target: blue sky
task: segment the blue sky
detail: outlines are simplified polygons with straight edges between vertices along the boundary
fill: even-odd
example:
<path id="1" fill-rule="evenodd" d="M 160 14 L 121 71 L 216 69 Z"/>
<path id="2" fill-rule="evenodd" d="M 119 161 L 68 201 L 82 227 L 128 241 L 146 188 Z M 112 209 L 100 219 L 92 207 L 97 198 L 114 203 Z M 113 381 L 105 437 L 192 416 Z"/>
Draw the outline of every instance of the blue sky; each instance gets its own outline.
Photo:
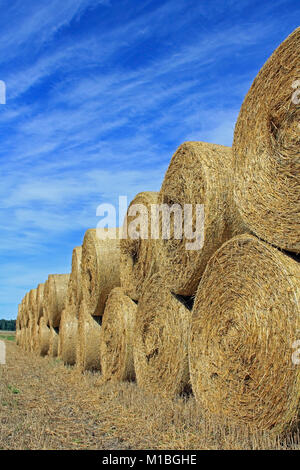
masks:
<path id="1" fill-rule="evenodd" d="M 69 272 L 73 246 L 81 245 L 85 229 L 97 226 L 96 207 L 102 203 L 117 203 L 118 195 L 127 195 L 129 202 L 139 191 L 159 189 L 170 158 L 178 146 L 186 140 L 199 140 L 231 146 L 234 126 L 242 100 L 258 71 L 275 48 L 299 25 L 300 3 L 295 1 L 199 0 L 37 0 L 0 0 L 0 79 L 7 83 L 7 104 L 0 106 L 1 145 L 0 149 L 1 175 L 0 198 L 0 318 L 15 318 L 18 304 L 26 292 L 45 280 L 49 273 Z"/>

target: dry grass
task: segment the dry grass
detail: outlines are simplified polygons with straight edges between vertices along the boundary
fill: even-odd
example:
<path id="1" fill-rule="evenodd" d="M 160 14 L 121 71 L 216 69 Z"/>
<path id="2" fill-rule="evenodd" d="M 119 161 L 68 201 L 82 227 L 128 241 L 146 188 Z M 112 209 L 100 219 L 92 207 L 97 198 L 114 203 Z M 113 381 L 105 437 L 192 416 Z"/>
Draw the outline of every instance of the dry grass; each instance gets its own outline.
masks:
<path id="1" fill-rule="evenodd" d="M 289 436 L 282 440 L 263 434 L 252 435 L 246 430 L 230 428 L 228 424 L 206 419 L 193 398 L 172 400 L 159 398 L 138 389 L 134 383 L 97 385 L 98 374 L 88 373 L 80 376 L 74 368 L 66 367 L 59 361 L 24 352 L 13 343 L 7 341 L 7 366 L 0 366 L 0 449 L 179 449 L 300 449 L 300 435 Z"/>

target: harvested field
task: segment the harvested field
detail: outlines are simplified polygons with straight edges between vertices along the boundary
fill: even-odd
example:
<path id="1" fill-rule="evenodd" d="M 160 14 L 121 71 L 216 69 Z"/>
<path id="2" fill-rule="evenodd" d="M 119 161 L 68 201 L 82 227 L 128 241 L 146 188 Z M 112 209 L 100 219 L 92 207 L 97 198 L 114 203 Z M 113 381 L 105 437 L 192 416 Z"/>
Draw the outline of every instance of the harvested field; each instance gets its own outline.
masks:
<path id="1" fill-rule="evenodd" d="M 56 359 L 44 358 L 22 351 L 13 343 L 7 341 L 7 366 L 0 366 L 0 449 L 104 449 L 108 450 L 121 449 L 291 449 L 300 449 L 300 436 L 288 436 L 281 441 L 274 437 L 270 437 L 267 433 L 252 435 L 244 428 L 231 428 L 227 423 L 206 419 L 193 398 L 162 399 L 142 391 L 133 383 L 97 385 L 98 374 L 86 373 L 82 375 L 77 373 L 75 368 L 67 367 Z"/>

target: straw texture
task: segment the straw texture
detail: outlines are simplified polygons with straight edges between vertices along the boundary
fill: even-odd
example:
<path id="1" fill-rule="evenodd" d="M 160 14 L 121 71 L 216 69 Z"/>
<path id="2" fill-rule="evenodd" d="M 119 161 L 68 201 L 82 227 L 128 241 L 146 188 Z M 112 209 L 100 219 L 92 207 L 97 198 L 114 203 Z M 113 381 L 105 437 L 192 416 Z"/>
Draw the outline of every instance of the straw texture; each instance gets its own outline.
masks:
<path id="1" fill-rule="evenodd" d="M 133 338 L 137 306 L 135 302 L 128 297 L 121 288 L 114 288 L 110 294 L 107 301 L 102 321 L 100 343 L 100 356 L 102 376 L 105 381 L 112 381 L 117 382 L 129 380 L 130 381 L 135 379 L 134 363 L 133 356 Z"/>
<path id="2" fill-rule="evenodd" d="M 241 214 L 245 222 L 256 235 L 274 245 L 293 252 L 300 252 L 300 105 L 293 98 L 295 91 L 293 84 L 300 79 L 300 28 L 297 28 L 276 50 L 263 67 L 254 81 L 243 103 L 235 128 L 233 150 L 235 155 L 236 167 L 235 199 Z"/>
<path id="3" fill-rule="evenodd" d="M 65 304 L 68 285 L 70 274 L 50 274 L 44 288 L 44 301 L 43 305 L 45 312 L 45 317 L 47 320 L 48 324 L 54 328 L 59 327 L 61 316 L 61 314 Z"/>
<path id="4" fill-rule="evenodd" d="M 67 301 L 61 317 L 59 337 L 58 356 L 67 364 L 74 365 L 76 361 L 77 329 L 78 331 L 78 316 L 82 292 L 81 285 L 81 267 L 82 247 L 76 247 L 73 249 L 72 260 L 72 268 L 68 286 Z"/>
<path id="5" fill-rule="evenodd" d="M 50 329 L 47 325 L 47 320 L 43 317 L 42 317 L 39 322 L 38 335 L 38 351 L 41 356 L 45 356 L 48 354 L 50 343 Z"/>
<path id="6" fill-rule="evenodd" d="M 232 239 L 219 249 L 209 262 L 198 289 L 194 304 L 191 329 L 189 355 L 192 387 L 197 400 L 203 408 L 216 415 L 227 417 L 233 422 L 261 429 L 272 429 L 279 432 L 291 427 L 297 420 L 300 394 L 300 367 L 292 362 L 293 345 L 300 330 L 300 267 L 298 263 L 275 248 L 249 234 Z"/>
<path id="7" fill-rule="evenodd" d="M 199 236 L 203 235 L 203 246 L 196 249 L 191 249 L 185 245 L 193 241 L 186 237 L 186 226 L 181 239 L 176 239 L 176 235 L 172 229 L 170 238 L 164 240 L 160 235 L 157 258 L 159 265 L 159 271 L 164 279 L 174 293 L 186 296 L 195 294 L 199 281 L 208 261 L 213 254 L 222 244 L 233 236 L 246 232 L 233 202 L 233 156 L 231 148 L 218 145 L 196 142 L 186 142 L 180 146 L 172 158 L 164 178 L 159 197 L 159 203 L 170 207 L 176 204 L 183 210 L 185 204 L 190 204 L 193 210 L 193 215 L 190 219 L 190 225 L 195 232 L 196 226 L 196 205 L 204 205 L 204 218 L 202 227 L 198 228 Z M 200 215 L 197 220 L 201 220 Z"/>
<path id="8" fill-rule="evenodd" d="M 120 243 L 117 229 L 117 239 L 108 239 L 103 240 L 99 238 L 100 229 L 89 229 L 85 234 L 82 249 L 81 273 L 82 291 L 82 295 L 85 306 L 88 310 L 89 314 L 93 316 L 102 316 L 104 312 L 105 304 L 110 291 L 115 287 L 120 286 Z M 112 232 L 109 228 L 108 232 Z"/>
<path id="9" fill-rule="evenodd" d="M 101 370 L 100 357 L 100 340 L 101 326 L 97 321 L 98 317 L 93 317 L 89 314 L 89 310 L 86 306 L 83 299 L 80 306 L 78 322 L 77 347 L 76 350 L 77 366 L 80 371 L 89 370 Z"/>
<path id="10" fill-rule="evenodd" d="M 45 284 L 43 283 L 42 283 L 38 285 L 37 290 L 36 300 L 37 304 L 36 317 L 36 322 L 38 323 L 40 319 L 43 315 L 43 308 L 44 292 L 44 288 Z"/>
<path id="11" fill-rule="evenodd" d="M 188 356 L 187 352 L 188 346 L 188 335 L 190 312 L 170 291 L 158 273 L 146 281 L 138 306 L 136 317 L 136 326 L 134 334 L 134 362 L 137 382 L 140 387 L 151 392 L 167 396 L 173 396 L 186 390 L 189 385 Z"/>
<path id="12" fill-rule="evenodd" d="M 36 320 L 37 314 L 37 289 L 32 289 L 29 293 L 29 311 L 30 319 L 29 323 L 30 327 L 30 350 L 34 352 L 37 348 L 37 344 L 38 340 L 37 335 L 37 324 Z"/>
<path id="13" fill-rule="evenodd" d="M 134 300 L 138 300 L 140 296 L 146 277 L 151 275 L 155 269 L 154 260 L 155 262 L 155 247 L 157 242 L 151 238 L 151 205 L 158 203 L 158 192 L 142 192 L 137 195 L 130 204 L 123 225 L 123 237 L 120 242 L 120 249 L 121 253 L 120 260 L 121 265 L 120 269 L 121 279 L 121 285 L 127 295 Z M 138 205 L 142 205 L 147 211 L 147 217 L 142 219 L 139 228 L 140 234 L 144 234 L 148 238 L 132 238 L 130 229 L 131 225 L 135 221 L 140 217 L 141 213 L 138 209 Z M 134 204 L 138 213 L 132 213 Z M 148 222 L 148 225 L 144 225 Z"/>

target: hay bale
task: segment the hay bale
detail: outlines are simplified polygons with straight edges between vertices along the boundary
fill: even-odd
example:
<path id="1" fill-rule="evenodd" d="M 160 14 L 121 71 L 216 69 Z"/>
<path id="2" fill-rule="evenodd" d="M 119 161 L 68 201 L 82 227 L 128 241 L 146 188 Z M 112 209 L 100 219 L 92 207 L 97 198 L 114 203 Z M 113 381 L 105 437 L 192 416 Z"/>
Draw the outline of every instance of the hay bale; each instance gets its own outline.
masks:
<path id="1" fill-rule="evenodd" d="M 41 356 L 45 356 L 48 354 L 50 343 L 50 329 L 47 324 L 47 320 L 43 317 L 42 317 L 39 322 L 38 335 L 38 351 Z"/>
<path id="2" fill-rule="evenodd" d="M 299 128 L 300 116 L 300 105 L 293 97 L 297 91 L 293 87 L 300 78 L 300 61 L 299 57 L 300 41 L 300 28 L 297 28 L 275 51 L 263 67 L 255 79 L 242 105 L 235 129 L 233 147 L 236 163 L 235 199 L 242 217 L 251 230 L 262 239 L 274 245 L 293 252 L 300 252 L 300 132 Z"/>
<path id="3" fill-rule="evenodd" d="M 78 321 L 78 330 L 77 337 L 76 356 L 77 360 L 76 365 L 80 371 L 91 370 L 101 370 L 100 357 L 100 339 L 101 327 L 100 325 L 101 317 L 92 317 L 90 314 L 88 309 L 83 300 L 82 300 L 80 305 Z"/>
<path id="4" fill-rule="evenodd" d="M 17 330 L 16 333 L 16 344 L 19 346 L 21 346 L 21 330 Z"/>
<path id="5" fill-rule="evenodd" d="M 233 202 L 233 156 L 231 148 L 218 145 L 196 142 L 186 142 L 180 146 L 172 158 L 163 181 L 159 196 L 159 203 L 170 207 L 176 204 L 183 213 L 184 205 L 190 204 L 193 210 L 193 217 L 190 217 L 192 229 L 196 231 L 196 205 L 204 205 L 204 219 L 198 215 L 199 226 L 197 230 L 199 246 L 196 250 L 186 245 L 193 240 L 186 238 L 186 231 L 182 229 L 183 237 L 179 240 L 171 225 L 170 238 L 164 240 L 161 235 L 158 243 L 157 258 L 161 275 L 174 293 L 186 296 L 194 295 L 207 263 L 211 256 L 222 244 L 233 236 L 246 231 L 243 225 Z M 203 245 L 201 249 L 201 239 L 203 239 Z M 162 221 L 160 216 L 160 231 Z"/>
<path id="6" fill-rule="evenodd" d="M 62 360 L 66 364 L 72 365 L 76 364 L 76 355 L 77 341 L 78 325 L 77 310 L 76 305 L 68 304 L 63 311 L 61 319 L 59 336 L 58 355 Z"/>
<path id="7" fill-rule="evenodd" d="M 30 343 L 30 349 L 33 353 L 37 348 L 37 344 L 38 340 L 37 335 L 37 319 L 36 321 L 37 315 L 37 289 L 32 289 L 29 293 L 28 305 L 29 309 L 29 315 Z"/>
<path id="8" fill-rule="evenodd" d="M 120 286 L 120 243 L 119 238 L 115 239 L 107 239 L 103 240 L 99 238 L 100 229 L 89 229 L 85 234 L 82 249 L 81 276 L 82 290 L 82 295 L 85 306 L 88 310 L 89 314 L 93 316 L 103 316 L 105 305 L 108 295 L 113 288 Z M 103 229 L 102 233 L 106 232 Z M 111 233 L 109 229 L 108 233 Z"/>
<path id="9" fill-rule="evenodd" d="M 113 381 L 117 382 L 129 380 L 130 381 L 135 379 L 134 363 L 133 356 L 133 338 L 137 306 L 135 302 L 125 295 L 124 290 L 120 288 L 115 288 L 109 295 L 102 320 L 100 344 L 100 357 L 102 376 L 105 381 Z"/>
<path id="10" fill-rule="evenodd" d="M 68 288 L 68 293 L 67 297 L 69 305 L 75 305 L 79 307 L 82 295 L 81 274 L 82 247 L 78 246 L 73 249 L 71 271 Z"/>
<path id="11" fill-rule="evenodd" d="M 24 311 L 23 309 L 24 315 L 24 326 L 27 327 L 28 327 L 29 323 L 29 293 L 30 292 L 26 293 L 24 299 Z"/>
<path id="12" fill-rule="evenodd" d="M 38 285 L 37 289 L 36 304 L 37 302 L 36 319 L 37 324 L 38 324 L 40 319 L 43 315 L 43 309 L 44 293 L 44 289 L 45 285 L 46 284 L 42 283 Z"/>
<path id="13" fill-rule="evenodd" d="M 264 242 L 250 235 L 245 235 L 234 238 L 222 246 L 210 260 L 200 283 L 195 300 L 191 325 L 189 355 L 192 387 L 197 400 L 203 408 L 216 415 L 225 416 L 232 422 L 243 424 L 262 429 L 272 429 L 278 433 L 296 421 L 299 410 L 300 386 L 300 367 L 292 362 L 293 345 L 300 331 L 300 265 L 296 261 Z"/>
<path id="14" fill-rule="evenodd" d="M 120 272 L 121 286 L 124 290 L 125 294 L 134 300 L 138 300 L 140 296 L 145 279 L 153 273 L 155 269 L 154 263 L 155 259 L 155 251 L 156 241 L 151 238 L 151 205 L 158 203 L 158 192 L 142 192 L 137 195 L 130 204 L 126 216 L 123 226 L 123 237 L 120 242 Z M 138 210 L 138 205 L 143 205 L 147 210 L 148 226 L 141 224 L 139 228 L 140 234 L 149 237 L 142 239 L 141 237 L 133 239 L 128 231 L 131 223 L 136 220 L 140 213 L 132 214 L 134 204 Z M 144 223 L 147 220 L 143 219 Z"/>
<path id="15" fill-rule="evenodd" d="M 58 355 L 58 351 L 59 333 L 59 329 L 57 328 L 53 328 L 51 325 L 50 327 L 49 342 L 49 346 L 48 355 L 51 357 L 57 357 Z"/>
<path id="16" fill-rule="evenodd" d="M 139 302 L 136 315 L 136 325 L 134 335 L 134 361 L 137 383 L 143 389 L 166 396 L 173 396 L 187 390 L 189 386 L 188 353 L 188 335 L 190 311 L 181 301 L 172 294 L 160 274 L 155 274 L 145 282 L 144 289 Z"/>
<path id="17" fill-rule="evenodd" d="M 81 267 L 82 247 L 76 247 L 73 249 L 72 260 L 72 267 L 68 287 L 66 304 L 61 316 L 58 351 L 58 354 L 65 364 L 74 365 L 76 361 L 77 329 L 78 331 L 78 313 L 82 294 L 81 283 Z"/>
<path id="18" fill-rule="evenodd" d="M 49 275 L 44 287 L 44 299 L 43 303 L 44 315 L 47 320 L 48 324 L 54 328 L 59 327 L 61 316 L 62 311 L 65 305 L 67 291 L 70 274 L 52 274 Z"/>

